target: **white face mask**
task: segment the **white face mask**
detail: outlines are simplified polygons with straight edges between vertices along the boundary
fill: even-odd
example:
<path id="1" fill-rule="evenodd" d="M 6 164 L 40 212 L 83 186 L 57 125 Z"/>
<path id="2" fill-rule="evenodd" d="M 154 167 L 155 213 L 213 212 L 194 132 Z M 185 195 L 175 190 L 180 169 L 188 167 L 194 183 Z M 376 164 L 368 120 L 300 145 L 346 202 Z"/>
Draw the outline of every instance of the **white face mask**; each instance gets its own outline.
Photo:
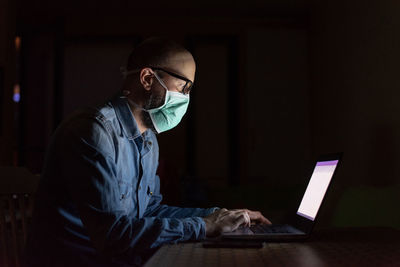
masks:
<path id="1" fill-rule="evenodd" d="M 189 104 L 189 95 L 185 95 L 181 93 L 177 92 L 169 91 L 166 85 L 156 73 L 154 73 L 155 77 L 161 85 L 166 91 L 164 102 L 162 105 L 156 108 L 149 109 L 145 109 L 137 106 L 138 105 L 128 98 L 128 101 L 133 105 L 144 111 L 148 112 L 153 124 L 155 129 L 159 133 L 169 130 L 177 126 L 186 112 Z M 123 73 L 124 77 L 139 71 L 135 70 L 132 71 L 126 71 Z"/>

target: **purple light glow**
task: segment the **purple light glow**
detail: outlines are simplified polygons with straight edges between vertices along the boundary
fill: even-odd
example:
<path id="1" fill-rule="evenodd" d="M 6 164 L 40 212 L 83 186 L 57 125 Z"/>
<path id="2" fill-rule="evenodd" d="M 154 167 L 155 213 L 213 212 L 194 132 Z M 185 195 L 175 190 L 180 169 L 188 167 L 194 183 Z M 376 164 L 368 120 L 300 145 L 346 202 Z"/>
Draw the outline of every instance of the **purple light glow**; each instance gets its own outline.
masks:
<path id="1" fill-rule="evenodd" d="M 337 165 L 338 161 L 339 160 L 333 160 L 331 161 L 327 161 L 317 162 L 317 165 L 315 166 L 332 166 Z"/>
<path id="2" fill-rule="evenodd" d="M 14 93 L 13 97 L 13 101 L 17 103 L 20 101 L 20 94 L 18 93 Z"/>
<path id="3" fill-rule="evenodd" d="M 16 104 L 17 103 L 20 101 L 20 87 L 18 83 L 17 82 L 14 86 L 13 91 L 13 100 Z"/>

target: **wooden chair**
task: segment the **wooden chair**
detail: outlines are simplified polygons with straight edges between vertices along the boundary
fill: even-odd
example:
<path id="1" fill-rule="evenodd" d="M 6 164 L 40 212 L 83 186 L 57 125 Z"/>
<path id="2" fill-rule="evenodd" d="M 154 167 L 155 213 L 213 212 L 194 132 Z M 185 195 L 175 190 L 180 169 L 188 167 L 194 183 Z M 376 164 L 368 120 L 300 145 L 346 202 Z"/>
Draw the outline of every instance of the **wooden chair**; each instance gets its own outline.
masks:
<path id="1" fill-rule="evenodd" d="M 39 179 L 39 177 L 32 174 L 25 168 L 12 167 L 0 167 L 0 237 L 1 241 L 0 246 L 0 266 L 9 267 L 17 267 L 21 266 L 21 259 L 28 232 L 28 226 L 32 217 L 33 205 L 33 199 Z"/>

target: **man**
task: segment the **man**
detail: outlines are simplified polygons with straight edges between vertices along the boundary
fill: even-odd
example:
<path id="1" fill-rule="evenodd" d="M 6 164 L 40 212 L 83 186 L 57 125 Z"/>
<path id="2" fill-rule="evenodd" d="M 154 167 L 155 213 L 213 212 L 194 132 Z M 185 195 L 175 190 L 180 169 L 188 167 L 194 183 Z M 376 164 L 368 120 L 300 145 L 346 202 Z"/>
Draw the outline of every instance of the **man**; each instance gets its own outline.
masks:
<path id="1" fill-rule="evenodd" d="M 122 92 L 105 104 L 95 109 L 89 108 L 76 112 L 67 118 L 56 131 L 50 144 L 38 192 L 31 236 L 27 246 L 27 261 L 32 266 L 118 266 L 141 265 L 154 249 L 165 243 L 190 240 L 199 240 L 225 232 L 234 230 L 241 225 L 249 225 L 251 221 L 270 223 L 259 212 L 240 210 L 185 208 L 172 207 L 160 204 L 161 200 L 159 179 L 156 173 L 158 162 L 158 146 L 155 134 L 169 130 L 177 125 L 186 111 L 189 101 L 190 92 L 195 76 L 195 63 L 191 54 L 182 47 L 171 41 L 160 38 L 151 38 L 137 46 L 129 57 Z"/>

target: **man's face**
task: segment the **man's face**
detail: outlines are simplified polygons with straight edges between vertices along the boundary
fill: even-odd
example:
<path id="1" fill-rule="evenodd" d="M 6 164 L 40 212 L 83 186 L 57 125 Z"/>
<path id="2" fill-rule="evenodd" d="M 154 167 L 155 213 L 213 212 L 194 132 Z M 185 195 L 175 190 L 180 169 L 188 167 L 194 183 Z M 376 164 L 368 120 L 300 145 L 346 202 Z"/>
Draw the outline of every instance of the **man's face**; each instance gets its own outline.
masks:
<path id="1" fill-rule="evenodd" d="M 190 53 L 179 53 L 169 59 L 165 67 L 161 68 L 164 70 L 152 70 L 161 78 L 163 83 L 165 84 L 169 91 L 180 92 L 184 92 L 185 85 L 187 86 L 187 80 L 194 82 L 195 74 L 195 63 Z M 154 81 L 152 91 L 148 100 L 147 107 L 145 108 L 155 108 L 160 106 L 163 104 L 165 97 L 165 89 L 154 76 Z M 181 79 L 175 76 L 180 76 L 186 79 Z"/>
<path id="2" fill-rule="evenodd" d="M 163 69 L 169 72 L 176 74 L 194 82 L 196 66 L 193 57 L 188 53 L 181 53 L 177 54 L 169 59 L 166 67 L 163 67 Z M 152 86 L 149 97 L 146 102 L 144 108 L 147 109 L 151 109 L 159 107 L 164 104 L 165 100 L 166 90 L 154 76 L 154 78 Z M 179 92 L 183 92 L 186 81 L 169 74 L 161 70 L 153 70 L 167 87 L 169 91 Z M 152 122 L 147 113 L 142 115 L 145 123 L 148 128 L 153 128 Z"/>

